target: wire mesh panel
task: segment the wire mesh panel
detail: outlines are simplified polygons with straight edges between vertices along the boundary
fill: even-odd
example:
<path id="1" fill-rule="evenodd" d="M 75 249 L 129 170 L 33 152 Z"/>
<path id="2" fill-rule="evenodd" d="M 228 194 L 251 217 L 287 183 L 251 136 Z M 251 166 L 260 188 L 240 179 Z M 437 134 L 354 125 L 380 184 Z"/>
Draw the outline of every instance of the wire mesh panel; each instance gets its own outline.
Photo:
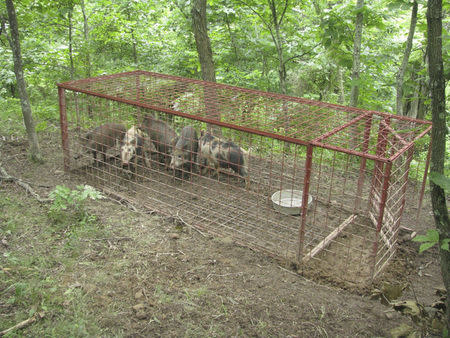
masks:
<path id="1" fill-rule="evenodd" d="M 110 193 L 215 235 L 231 238 L 236 242 L 299 265 L 305 271 L 312 271 L 350 283 L 368 282 L 382 270 L 394 253 L 398 231 L 408 188 L 408 176 L 414 156 L 414 145 L 431 131 L 427 122 L 281 95 L 154 73 L 137 71 L 59 84 L 62 140 L 65 168 L 84 176 L 88 182 Z"/>

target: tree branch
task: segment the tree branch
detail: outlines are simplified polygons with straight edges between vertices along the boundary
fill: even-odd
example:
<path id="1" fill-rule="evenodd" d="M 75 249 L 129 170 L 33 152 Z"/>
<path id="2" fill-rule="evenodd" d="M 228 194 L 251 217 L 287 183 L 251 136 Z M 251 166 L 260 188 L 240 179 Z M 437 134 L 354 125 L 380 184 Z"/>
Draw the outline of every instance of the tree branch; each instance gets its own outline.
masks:
<path id="1" fill-rule="evenodd" d="M 182 6 L 177 2 L 179 1 L 174 1 L 175 6 L 178 8 L 181 13 L 185 18 L 185 19 L 189 19 L 189 15 L 186 13 L 185 12 L 183 7 L 182 9 Z"/>
<path id="2" fill-rule="evenodd" d="M 308 51 L 301 54 L 295 55 L 286 59 L 284 63 L 282 64 L 284 65 L 288 62 L 296 58 L 300 58 L 311 53 L 314 49 L 315 48 L 321 44 L 317 44 L 314 46 Z"/>
<path id="3" fill-rule="evenodd" d="M 0 331 L 0 337 L 14 330 L 19 329 L 25 328 L 33 323 L 37 320 L 42 318 L 45 316 L 45 312 L 40 312 L 38 313 L 37 313 L 31 317 L 9 328 L 2 331 Z"/>
<path id="4" fill-rule="evenodd" d="M 248 4 L 245 2 L 241 0 L 236 0 L 240 3 L 247 7 L 255 14 L 260 18 L 263 23 L 271 33 L 273 37 L 271 26 L 270 28 L 270 26 L 265 20 L 260 13 L 259 13 Z"/>
<path id="5" fill-rule="evenodd" d="M 36 199 L 41 203 L 45 203 L 50 202 L 53 200 L 49 198 L 41 198 L 30 186 L 30 185 L 24 182 L 20 179 L 12 176 L 8 174 L 4 168 L 3 168 L 0 163 L 0 175 L 1 173 L 0 179 L 1 181 L 14 182 L 18 185 L 25 189 L 28 192 Z"/>
<path id="6" fill-rule="evenodd" d="M 280 27 L 283 20 L 285 14 L 289 5 L 289 0 L 286 0 L 285 2 L 285 6 L 279 20 L 278 26 L 279 25 Z"/>

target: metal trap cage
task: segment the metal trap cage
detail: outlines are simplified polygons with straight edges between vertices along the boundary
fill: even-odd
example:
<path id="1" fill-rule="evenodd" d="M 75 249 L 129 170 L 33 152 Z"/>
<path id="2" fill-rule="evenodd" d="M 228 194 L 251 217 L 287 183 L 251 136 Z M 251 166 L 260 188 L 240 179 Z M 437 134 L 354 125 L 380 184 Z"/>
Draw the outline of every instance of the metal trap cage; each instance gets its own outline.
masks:
<path id="1" fill-rule="evenodd" d="M 135 71 L 58 84 L 64 169 L 83 175 L 89 183 L 105 191 L 217 236 L 228 237 L 240 244 L 299 265 L 307 272 L 323 274 L 328 278 L 355 284 L 370 282 L 383 268 L 394 254 L 402 215 L 410 186 L 408 177 L 418 146 L 426 149 L 431 127 L 429 122 L 266 92 L 143 71 Z M 234 144 L 237 152 L 246 156 L 246 175 L 234 168 L 241 165 L 232 155 L 222 155 L 218 171 L 202 167 L 200 150 L 196 150 L 188 170 L 172 170 L 169 164 L 176 146 L 171 129 L 177 137 L 185 126 L 191 126 L 197 132 L 200 144 L 207 133 L 215 134 L 218 147 Z M 151 145 L 135 155 L 133 165 L 124 168 L 122 151 L 124 133 L 134 126 L 143 129 L 144 144 Z M 293 215 L 276 207 L 282 204 L 279 191 L 296 191 L 301 201 Z M 115 131 L 92 143 L 93 128 L 115 122 Z M 421 206 L 429 156 L 421 169 L 424 174 L 415 194 Z M 149 119 L 159 121 L 164 127 L 158 140 L 150 136 L 154 131 L 146 123 Z"/>

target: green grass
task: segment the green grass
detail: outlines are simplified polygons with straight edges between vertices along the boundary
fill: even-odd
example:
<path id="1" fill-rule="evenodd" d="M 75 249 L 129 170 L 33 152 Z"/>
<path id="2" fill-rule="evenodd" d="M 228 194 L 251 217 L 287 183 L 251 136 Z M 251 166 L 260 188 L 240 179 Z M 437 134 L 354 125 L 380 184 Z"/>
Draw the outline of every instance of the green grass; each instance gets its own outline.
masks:
<path id="1" fill-rule="evenodd" d="M 25 202 L 17 195 L 0 191 L 0 237 L 6 241 L 7 245 L 3 244 L 0 259 L 0 304 L 3 314 L 0 318 L 0 330 L 4 330 L 32 316 L 37 312 L 45 312 L 45 316 L 29 327 L 9 334 L 12 337 L 23 334 L 34 336 L 67 336 L 76 337 L 101 335 L 102 331 L 92 319 L 89 296 L 80 287 L 68 285 L 63 279 L 65 272 L 72 270 L 78 263 L 78 259 L 86 248 L 86 243 L 79 238 L 87 239 L 105 235 L 106 230 L 95 220 L 81 224 L 69 216 L 57 224 L 48 217 L 48 205 L 42 205 L 30 199 Z"/>

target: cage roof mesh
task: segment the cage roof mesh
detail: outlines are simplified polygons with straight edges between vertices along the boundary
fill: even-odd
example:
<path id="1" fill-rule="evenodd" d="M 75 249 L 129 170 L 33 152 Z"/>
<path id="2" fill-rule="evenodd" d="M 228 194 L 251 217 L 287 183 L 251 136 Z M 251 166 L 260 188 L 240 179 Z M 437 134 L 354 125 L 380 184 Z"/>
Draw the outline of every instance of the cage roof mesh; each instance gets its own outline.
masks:
<path id="1" fill-rule="evenodd" d="M 173 114 L 234 129 L 270 137 L 297 144 L 312 145 L 383 161 L 393 160 L 412 146 L 414 141 L 426 134 L 431 128 L 430 122 L 379 112 L 332 104 L 284 95 L 198 80 L 138 70 L 136 71 L 72 81 L 57 84 L 61 88 L 122 102 L 149 109 Z"/>

